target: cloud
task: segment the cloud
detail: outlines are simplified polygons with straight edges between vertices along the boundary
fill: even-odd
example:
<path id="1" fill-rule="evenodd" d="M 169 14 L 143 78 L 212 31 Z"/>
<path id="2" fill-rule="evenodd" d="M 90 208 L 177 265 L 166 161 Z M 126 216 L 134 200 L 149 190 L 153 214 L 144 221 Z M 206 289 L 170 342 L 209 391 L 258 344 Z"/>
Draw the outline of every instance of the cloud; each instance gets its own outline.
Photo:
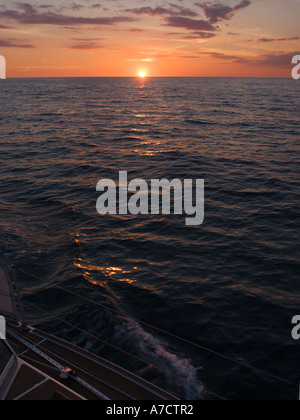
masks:
<path id="1" fill-rule="evenodd" d="M 137 33 L 148 32 L 148 31 L 147 29 L 135 28 L 132 28 L 128 29 L 128 32 Z"/>
<path id="2" fill-rule="evenodd" d="M 174 9 L 175 9 L 172 13 L 173 16 L 179 15 L 177 16 L 195 17 L 199 14 L 187 8 L 170 3 L 169 5 Z"/>
<path id="3" fill-rule="evenodd" d="M 269 38 L 264 38 L 258 39 L 258 42 L 265 43 L 277 42 L 286 41 L 292 41 L 299 40 L 300 38 L 300 37 L 292 37 L 288 38 L 279 38 L 275 39 Z"/>
<path id="4" fill-rule="evenodd" d="M 74 38 L 71 40 L 76 42 L 77 43 L 67 48 L 78 50 L 91 50 L 103 48 L 103 46 L 99 45 L 98 42 L 100 41 L 107 40 L 107 38 L 84 38 L 80 37 L 82 38 Z"/>
<path id="5" fill-rule="evenodd" d="M 99 45 L 92 41 L 87 41 L 83 42 L 83 41 L 69 47 L 70 49 L 81 50 L 90 50 L 103 48 L 103 47 Z"/>
<path id="6" fill-rule="evenodd" d="M 262 55 L 259 59 L 251 64 L 256 64 L 273 67 L 276 68 L 276 67 L 285 68 L 290 68 L 292 59 L 295 55 L 299 55 L 299 51 L 293 51 L 295 52 L 283 53 L 278 53 Z"/>
<path id="7" fill-rule="evenodd" d="M 81 4 L 73 2 L 74 3 L 68 3 L 58 5 L 52 4 L 48 4 L 34 5 L 34 6 L 28 3 L 17 3 L 17 8 L 29 13 L 38 13 L 39 8 L 40 9 L 50 11 L 62 12 L 63 11 L 70 10 L 75 11 L 79 11 L 83 9 L 106 9 L 100 4 L 95 4 L 89 5 L 85 4 Z"/>
<path id="8" fill-rule="evenodd" d="M 216 30 L 214 26 L 212 26 L 209 22 L 202 20 L 197 20 L 181 17 L 170 16 L 165 19 L 166 23 L 165 22 L 164 26 L 177 27 L 195 31 L 214 31 Z"/>
<path id="9" fill-rule="evenodd" d="M 209 20 L 209 22 L 214 24 L 220 21 L 225 20 L 230 20 L 233 16 L 233 12 L 232 14 L 233 9 L 231 7 L 222 5 L 223 4 L 217 4 L 209 5 L 209 3 L 205 3 L 201 4 L 197 3 L 197 5 L 203 9 L 206 16 Z"/>
<path id="10" fill-rule="evenodd" d="M 218 59 L 224 60 L 236 63 L 255 66 L 261 66 L 274 68 L 291 68 L 291 61 L 294 56 L 300 53 L 296 51 L 297 52 L 279 53 L 265 54 L 259 55 L 255 57 L 245 57 L 223 53 L 215 52 L 204 52 L 201 54 L 206 54 L 213 58 Z"/>
<path id="11" fill-rule="evenodd" d="M 83 42 L 95 42 L 100 41 L 108 39 L 103 37 L 101 38 L 75 38 L 71 39 L 74 41 Z"/>
<path id="12" fill-rule="evenodd" d="M 19 3 L 17 4 L 17 8 L 18 8 L 22 10 L 26 13 L 31 14 L 35 14 L 37 13 L 37 9 L 35 8 L 31 5 L 27 3 Z"/>
<path id="13" fill-rule="evenodd" d="M 247 7 L 251 5 L 251 2 L 247 0 L 241 0 L 239 4 L 233 7 L 233 11 L 236 11 Z"/>
<path id="14" fill-rule="evenodd" d="M 125 12 L 134 14 L 139 15 L 145 14 L 153 16 L 168 14 L 169 14 L 169 10 L 165 8 L 161 7 L 156 7 L 155 9 L 150 7 L 141 7 L 143 8 L 126 9 L 124 10 Z"/>
<path id="15" fill-rule="evenodd" d="M 85 6 L 77 3 L 73 3 L 69 6 L 71 10 L 76 11 L 81 10 L 87 6 Z"/>
<path id="16" fill-rule="evenodd" d="M 209 39 L 215 37 L 216 35 L 215 33 L 199 32 L 194 32 L 193 34 L 185 36 L 184 39 L 190 40 L 203 39 Z"/>
<path id="17" fill-rule="evenodd" d="M 30 44 L 26 44 L 22 43 L 24 41 L 19 41 L 13 38 L 8 39 L 0 40 L 0 47 L 5 48 L 34 48 L 36 47 Z"/>
<path id="18" fill-rule="evenodd" d="M 216 52 L 207 52 L 209 53 L 204 53 L 202 54 L 206 54 L 210 55 L 210 57 L 218 59 L 227 60 L 237 62 L 243 62 L 244 59 L 240 57 L 239 56 L 222 53 Z"/>
<path id="19" fill-rule="evenodd" d="M 64 15 L 56 13 L 52 13 L 49 11 L 43 13 L 39 13 L 36 8 L 31 5 L 26 3 L 21 3 L 23 4 L 18 4 L 18 8 L 22 11 L 21 12 L 14 10 L 5 10 L 0 12 L 0 18 L 3 18 L 15 20 L 23 24 L 38 25 L 57 25 L 61 26 L 78 25 L 112 25 L 118 23 L 126 22 L 130 22 L 135 21 L 128 17 L 122 17 L 118 16 L 114 17 L 80 17 Z"/>
<path id="20" fill-rule="evenodd" d="M 169 4 L 170 8 L 161 7 L 159 6 L 155 8 L 149 7 L 145 7 L 130 9 L 126 9 L 123 11 L 130 13 L 132 13 L 138 15 L 146 14 L 152 16 L 160 16 L 164 15 L 175 16 L 179 16 L 194 17 L 198 16 L 198 14 L 191 10 L 184 7 L 173 4 Z"/>
<path id="21" fill-rule="evenodd" d="M 234 12 L 245 8 L 251 5 L 251 2 L 247 0 L 241 0 L 240 3 L 232 7 L 224 5 L 220 3 L 213 3 L 209 2 L 199 3 L 194 4 L 203 9 L 206 17 L 208 18 L 210 23 L 214 24 L 221 21 L 227 20 L 231 20 L 234 16 Z"/>

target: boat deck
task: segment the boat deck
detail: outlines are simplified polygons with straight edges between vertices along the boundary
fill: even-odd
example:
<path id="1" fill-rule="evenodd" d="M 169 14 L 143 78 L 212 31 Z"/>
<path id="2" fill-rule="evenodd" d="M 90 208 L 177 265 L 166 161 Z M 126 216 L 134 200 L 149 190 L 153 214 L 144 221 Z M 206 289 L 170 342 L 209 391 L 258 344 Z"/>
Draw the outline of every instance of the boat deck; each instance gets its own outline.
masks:
<path id="1" fill-rule="evenodd" d="M 7 340 L 17 354 L 19 366 L 17 374 L 12 383 L 5 399 L 10 400 L 16 399 L 23 400 L 54 400 L 58 399 L 81 400 L 177 400 L 174 396 L 106 360 L 87 351 L 53 336 L 35 329 L 24 329 L 13 322 L 7 327 Z M 69 368 L 71 372 L 67 379 L 62 379 L 60 367 Z"/>

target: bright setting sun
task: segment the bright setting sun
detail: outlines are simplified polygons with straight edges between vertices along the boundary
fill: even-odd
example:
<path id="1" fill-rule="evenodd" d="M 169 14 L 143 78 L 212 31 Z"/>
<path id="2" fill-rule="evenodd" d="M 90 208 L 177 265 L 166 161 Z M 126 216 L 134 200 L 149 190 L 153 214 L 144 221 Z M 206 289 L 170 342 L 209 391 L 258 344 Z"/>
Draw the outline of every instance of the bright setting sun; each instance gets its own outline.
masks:
<path id="1" fill-rule="evenodd" d="M 146 73 L 144 70 L 139 72 L 139 77 L 144 78 L 145 78 L 147 74 Z"/>

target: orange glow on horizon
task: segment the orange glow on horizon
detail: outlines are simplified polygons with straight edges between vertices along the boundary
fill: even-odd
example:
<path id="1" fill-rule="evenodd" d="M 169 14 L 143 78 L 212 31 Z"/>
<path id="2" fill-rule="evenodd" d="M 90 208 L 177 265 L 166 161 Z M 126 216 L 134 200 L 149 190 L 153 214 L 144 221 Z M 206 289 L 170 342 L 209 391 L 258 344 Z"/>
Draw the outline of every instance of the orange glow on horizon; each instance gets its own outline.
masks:
<path id="1" fill-rule="evenodd" d="M 29 7 L 23 4 L 13 3 L 6 6 L 7 11 L 0 13 L 1 47 L 0 55 L 5 57 L 7 65 L 7 77 L 33 78 L 38 77 L 135 77 L 142 79 L 153 77 L 281 77 L 290 78 L 292 69 L 291 61 L 293 56 L 299 54 L 299 27 L 297 19 L 300 12 L 300 1 L 292 0 L 293 7 L 286 9 L 286 1 L 278 0 L 275 8 L 267 1 L 255 2 L 241 1 L 238 7 L 227 6 L 228 12 L 225 16 L 222 8 L 215 7 L 213 3 L 200 8 L 197 4 L 176 5 L 171 3 L 164 9 L 157 8 L 154 0 L 150 1 L 148 7 L 140 7 L 128 8 L 128 2 L 121 0 L 111 3 L 107 9 L 85 5 L 78 9 L 64 1 L 61 9 L 55 4 Z"/>

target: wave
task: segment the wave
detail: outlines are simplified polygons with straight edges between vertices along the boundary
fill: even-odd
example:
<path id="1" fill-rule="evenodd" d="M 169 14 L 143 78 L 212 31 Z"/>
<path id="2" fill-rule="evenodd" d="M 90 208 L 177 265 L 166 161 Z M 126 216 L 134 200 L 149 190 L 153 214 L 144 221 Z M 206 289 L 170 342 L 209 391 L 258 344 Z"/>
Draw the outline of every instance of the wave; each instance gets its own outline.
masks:
<path id="1" fill-rule="evenodd" d="M 184 121 L 187 122 L 185 123 L 200 125 L 216 125 L 217 123 L 209 121 L 197 120 L 193 120 L 189 119 Z"/>
<path id="2" fill-rule="evenodd" d="M 166 345 L 160 339 L 156 338 L 151 334 L 147 332 L 136 322 L 128 319 L 125 323 L 119 324 L 115 328 L 114 339 L 118 341 L 119 345 L 130 345 L 132 351 L 145 360 L 149 361 L 148 370 L 154 370 L 156 374 L 160 376 L 166 388 L 171 392 L 182 397 L 187 400 L 200 400 L 204 399 L 205 388 L 198 378 L 197 372 L 201 368 L 195 368 L 192 364 L 190 360 L 179 356 L 166 349 Z M 156 381 L 159 379 L 156 376 Z"/>

